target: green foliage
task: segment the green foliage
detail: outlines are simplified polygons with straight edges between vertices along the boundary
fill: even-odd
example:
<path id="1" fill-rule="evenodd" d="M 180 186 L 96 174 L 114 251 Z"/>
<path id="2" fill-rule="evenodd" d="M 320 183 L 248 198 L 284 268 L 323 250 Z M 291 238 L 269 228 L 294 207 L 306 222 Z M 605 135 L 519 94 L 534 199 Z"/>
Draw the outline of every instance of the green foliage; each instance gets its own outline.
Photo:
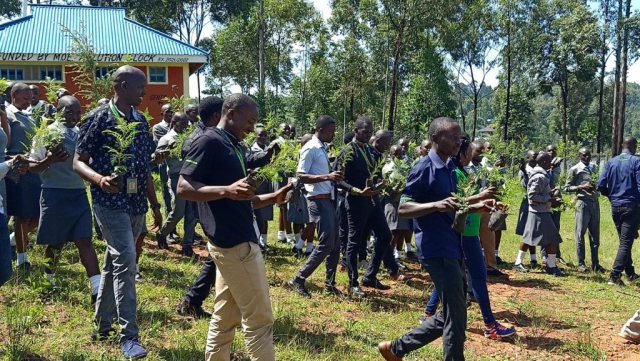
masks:
<path id="1" fill-rule="evenodd" d="M 126 163 L 135 156 L 127 152 L 135 140 L 136 136 L 139 132 L 138 128 L 139 122 L 128 122 L 125 118 L 118 116 L 116 119 L 116 125 L 111 129 L 106 129 L 102 132 L 110 136 L 114 141 L 114 146 L 106 145 L 104 146 L 105 150 L 111 155 L 111 164 L 114 168 L 114 174 L 125 174 L 129 169 Z"/>
<path id="2" fill-rule="evenodd" d="M 393 163 L 391 171 L 385 172 L 383 170 L 383 177 L 386 181 L 386 185 L 381 194 L 385 196 L 397 199 L 400 195 L 405 187 L 408 176 L 412 168 L 410 164 L 403 159 L 399 158 L 394 158 L 389 160 L 388 164 Z"/>
<path id="3" fill-rule="evenodd" d="M 457 187 L 457 192 L 451 194 L 455 199 L 458 206 L 458 210 L 463 211 L 468 211 L 470 204 L 468 198 L 475 194 L 478 186 L 473 178 L 469 178 L 467 182 L 458 182 Z"/>
<path id="4" fill-rule="evenodd" d="M 99 100 L 103 98 L 109 98 L 112 92 L 113 85 L 112 72 L 103 77 L 96 76 L 96 70 L 103 65 L 99 65 L 97 56 L 101 49 L 95 49 L 83 23 L 80 31 L 72 30 L 65 26 L 61 25 L 61 33 L 70 38 L 72 43 L 69 49 L 69 53 L 74 54 L 79 60 L 71 66 L 76 75 L 72 79 L 79 89 L 76 95 L 84 99 L 88 104 L 86 109 L 90 110 L 96 107 Z"/>
<path id="5" fill-rule="evenodd" d="M 58 98 L 58 94 L 57 96 L 58 91 L 62 88 L 62 82 L 51 78 L 46 76 L 45 80 L 39 83 L 44 84 L 46 92 L 46 97 L 48 102 L 53 105 L 57 104 Z"/>
<path id="6" fill-rule="evenodd" d="M 64 138 L 64 129 L 60 128 L 65 126 L 62 123 L 64 120 L 61 115 L 57 115 L 60 113 L 64 114 L 64 108 L 58 113 L 56 113 L 56 123 L 50 126 L 45 121 L 41 121 L 38 127 L 35 128 L 35 132 L 31 136 L 32 148 L 38 148 L 43 147 L 49 150 L 53 150 L 62 145 Z"/>
<path id="7" fill-rule="evenodd" d="M 175 96 L 170 98 L 168 97 L 161 99 L 169 104 L 170 104 L 174 112 L 184 112 L 185 110 L 185 106 L 190 103 L 192 103 L 193 99 L 188 96 L 184 95 L 180 95 L 182 96 Z"/>
<path id="8" fill-rule="evenodd" d="M 344 171 L 345 167 L 345 165 L 353 159 L 355 151 L 353 146 L 352 143 L 348 143 L 340 150 L 336 156 L 337 168 L 340 171 Z"/>
<path id="9" fill-rule="evenodd" d="M 184 143 L 189 136 L 194 130 L 195 126 L 191 124 L 180 133 L 178 133 L 174 143 L 172 145 L 170 150 L 169 157 L 180 159 L 182 159 L 182 150 Z"/>
<path id="10" fill-rule="evenodd" d="M 4 78 L 0 78 L 0 93 L 4 93 L 5 91 L 8 87 L 8 81 Z"/>
<path id="11" fill-rule="evenodd" d="M 268 181 L 280 182 L 284 180 L 283 177 L 295 175 L 298 164 L 300 146 L 292 141 L 286 141 L 280 146 L 280 150 L 277 155 L 273 155 L 270 163 L 256 170 L 256 176 L 261 179 Z"/>

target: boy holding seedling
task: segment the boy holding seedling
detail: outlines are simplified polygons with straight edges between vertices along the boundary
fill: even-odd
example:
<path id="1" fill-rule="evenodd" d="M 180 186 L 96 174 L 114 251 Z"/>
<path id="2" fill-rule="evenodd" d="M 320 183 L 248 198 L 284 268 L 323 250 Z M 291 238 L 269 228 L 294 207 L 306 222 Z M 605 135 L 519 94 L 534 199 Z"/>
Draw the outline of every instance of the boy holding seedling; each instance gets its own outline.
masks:
<path id="1" fill-rule="evenodd" d="M 81 262 L 85 268 L 92 290 L 91 297 L 92 305 L 96 302 L 101 278 L 96 254 L 92 242 L 92 214 L 83 179 L 73 169 L 73 159 L 69 156 L 75 152 L 79 129 L 75 126 L 81 118 L 81 106 L 79 101 L 71 96 L 64 96 L 58 100 L 57 115 L 62 114 L 62 119 L 58 120 L 47 128 L 62 135 L 62 148 L 52 149 L 53 144 L 41 144 L 44 140 L 34 139 L 34 146 L 31 151 L 30 159 L 36 162 L 30 164 L 30 170 L 35 173 L 41 173 L 42 183 L 42 191 L 40 201 L 41 209 L 36 243 L 47 245 L 45 256 L 51 260 L 45 272 L 48 279 L 55 285 L 54 277 L 59 254 L 66 242 L 73 241 L 78 249 Z"/>
<path id="2" fill-rule="evenodd" d="M 547 254 L 547 261 L 545 270 L 549 274 L 559 277 L 564 276 L 564 272 L 556 266 L 556 254 L 558 247 L 562 240 L 558 230 L 552 220 L 551 209 L 552 205 L 560 204 L 563 201 L 558 197 L 553 197 L 549 174 L 546 170 L 550 168 L 551 162 L 551 156 L 546 152 L 542 151 L 538 155 L 536 159 L 537 164 L 530 173 L 527 188 L 527 196 L 529 203 L 529 210 L 522 241 L 520 248 L 514 267 L 523 272 L 529 271 L 522 264 L 526 250 L 531 246 L 538 247 L 544 247 Z"/>
<path id="3" fill-rule="evenodd" d="M 453 119 L 442 117 L 434 120 L 429 127 L 429 132 L 433 145 L 428 155 L 415 166 L 410 173 L 401 200 L 399 211 L 401 217 L 415 218 L 416 240 L 420 258 L 434 283 L 443 304 L 442 311 L 422 323 L 416 328 L 397 339 L 379 343 L 378 350 L 387 361 L 400 361 L 403 356 L 443 337 L 444 360 L 464 360 L 464 346 L 467 316 L 465 290 L 465 279 L 461 241 L 461 234 L 452 229 L 454 214 L 459 207 L 454 196 L 457 190 L 456 168 L 451 158 L 458 154 L 464 135 L 460 127 Z M 469 212 L 483 212 L 489 210 L 484 202 L 469 205 Z"/>
<path id="4" fill-rule="evenodd" d="M 596 164 L 591 162 L 591 151 L 587 148 L 583 146 L 578 152 L 579 163 L 569 169 L 565 187 L 565 192 L 577 193 L 576 211 L 575 218 L 575 238 L 579 272 L 588 272 L 588 269 L 585 262 L 585 234 L 588 230 L 590 240 L 591 260 L 591 270 L 601 273 L 607 271 L 600 265 L 598 256 L 600 241 L 600 220 L 599 193 L 596 188 L 596 180 L 594 177 L 596 170 Z"/>
<path id="5" fill-rule="evenodd" d="M 335 120 L 328 116 L 322 115 L 316 121 L 316 131 L 311 140 L 301 149 L 297 172 L 299 181 L 305 185 L 310 221 L 314 223 L 318 237 L 318 243 L 305 263 L 299 270 L 294 278 L 288 281 L 287 285 L 300 295 L 306 297 L 312 297 L 304 283 L 313 273 L 322 262 L 326 262 L 325 291 L 339 296 L 341 292 L 335 285 L 335 281 L 340 251 L 336 212 L 333 200 L 334 184 L 343 181 L 342 172 L 332 170 L 325 144 L 330 142 L 334 139 L 336 125 Z"/>

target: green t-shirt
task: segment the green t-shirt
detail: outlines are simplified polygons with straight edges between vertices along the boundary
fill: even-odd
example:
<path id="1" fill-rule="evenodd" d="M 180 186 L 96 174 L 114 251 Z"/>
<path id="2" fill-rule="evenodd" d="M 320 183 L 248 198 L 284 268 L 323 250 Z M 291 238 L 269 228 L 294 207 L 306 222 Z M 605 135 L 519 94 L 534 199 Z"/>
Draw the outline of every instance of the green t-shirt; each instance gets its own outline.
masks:
<path id="1" fill-rule="evenodd" d="M 480 213 L 469 213 L 467 219 L 464 232 L 461 234 L 464 236 L 479 236 L 480 220 Z M 456 169 L 456 173 L 458 180 L 458 184 L 468 182 L 468 177 L 460 169 Z M 474 194 L 479 194 L 479 189 L 475 190 Z"/>

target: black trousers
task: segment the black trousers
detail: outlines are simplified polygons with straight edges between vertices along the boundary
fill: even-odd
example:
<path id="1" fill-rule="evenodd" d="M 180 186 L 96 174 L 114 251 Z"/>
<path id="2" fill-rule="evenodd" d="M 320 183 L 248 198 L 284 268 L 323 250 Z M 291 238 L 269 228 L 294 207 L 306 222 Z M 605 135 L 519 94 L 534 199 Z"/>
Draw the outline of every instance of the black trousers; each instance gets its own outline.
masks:
<path id="1" fill-rule="evenodd" d="M 394 354 L 401 358 L 409 353 L 426 345 L 443 336 L 444 361 L 457 361 L 464 360 L 464 346 L 467 317 L 466 300 L 466 285 L 463 259 L 441 258 L 430 258 L 422 261 L 434 283 L 443 306 L 442 310 L 433 317 L 429 318 L 416 328 L 399 338 L 392 341 L 391 349 Z"/>
<path id="2" fill-rule="evenodd" d="M 628 275 L 635 274 L 631 253 L 634 239 L 638 237 L 638 225 L 640 222 L 640 206 L 623 206 L 621 207 L 612 207 L 612 216 L 619 238 L 620 242 L 617 254 L 612 268 L 611 275 L 612 278 L 619 278 L 623 271 Z"/>
<path id="3" fill-rule="evenodd" d="M 185 295 L 185 299 L 192 305 L 196 307 L 201 307 L 204 301 L 209 295 L 213 285 L 215 284 L 216 272 L 216 266 L 212 258 L 209 256 L 203 265 L 199 274 L 192 286 Z"/>
<path id="4" fill-rule="evenodd" d="M 385 266 L 393 270 L 393 273 L 397 272 L 397 265 L 392 253 L 387 251 L 390 246 L 392 235 L 390 231 L 380 202 L 378 197 L 361 197 L 348 195 L 345 202 L 349 232 L 346 254 L 350 283 L 350 287 L 354 287 L 359 286 L 358 279 L 358 256 L 362 242 L 366 242 L 366 235 L 370 229 L 376 234 L 376 239 L 372 259 L 366 272 L 364 277 L 370 280 L 376 280 L 382 262 L 385 261 Z"/>

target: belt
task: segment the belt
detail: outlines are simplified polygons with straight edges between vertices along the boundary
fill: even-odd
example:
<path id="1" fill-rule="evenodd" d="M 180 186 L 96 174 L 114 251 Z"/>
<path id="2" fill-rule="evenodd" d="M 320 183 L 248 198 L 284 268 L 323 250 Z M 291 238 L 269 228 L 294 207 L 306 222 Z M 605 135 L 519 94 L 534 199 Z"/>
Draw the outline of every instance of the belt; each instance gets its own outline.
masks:
<path id="1" fill-rule="evenodd" d="M 308 200 L 328 199 L 330 199 L 332 198 L 331 194 L 321 194 L 317 195 L 308 197 Z"/>

